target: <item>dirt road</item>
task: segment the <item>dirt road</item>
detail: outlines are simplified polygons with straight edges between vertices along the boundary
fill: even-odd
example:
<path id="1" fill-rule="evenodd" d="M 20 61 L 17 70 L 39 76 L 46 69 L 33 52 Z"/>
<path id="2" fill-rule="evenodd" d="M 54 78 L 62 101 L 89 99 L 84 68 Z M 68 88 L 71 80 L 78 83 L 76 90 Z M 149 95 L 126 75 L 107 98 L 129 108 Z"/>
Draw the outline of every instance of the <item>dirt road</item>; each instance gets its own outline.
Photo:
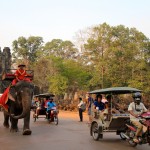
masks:
<path id="1" fill-rule="evenodd" d="M 51 150 L 85 150 L 98 150 L 102 149 L 107 150 L 136 150 L 134 149 L 141 150 L 149 150 L 149 146 L 145 145 L 139 146 L 135 148 L 130 147 L 125 141 L 121 140 L 119 136 L 115 135 L 115 133 L 107 133 L 104 135 L 104 139 L 98 141 L 94 141 L 90 135 L 89 128 L 88 123 L 87 125 L 88 117 L 86 113 L 84 113 L 84 121 L 82 122 L 78 122 L 79 118 L 78 113 L 72 112 L 66 112 L 60 111 L 59 116 L 59 123 L 57 126 L 52 123 L 50 125 L 44 118 L 40 118 L 35 122 L 33 121 L 32 114 L 31 115 L 31 122 L 30 124 L 32 132 L 32 135 L 28 136 L 23 136 L 22 133 L 22 126 L 23 120 L 19 120 L 19 132 L 15 133 L 11 133 L 10 134 L 9 129 L 5 129 L 2 124 L 3 124 L 3 115 L 1 111 L 0 114 L 0 150 Z"/>

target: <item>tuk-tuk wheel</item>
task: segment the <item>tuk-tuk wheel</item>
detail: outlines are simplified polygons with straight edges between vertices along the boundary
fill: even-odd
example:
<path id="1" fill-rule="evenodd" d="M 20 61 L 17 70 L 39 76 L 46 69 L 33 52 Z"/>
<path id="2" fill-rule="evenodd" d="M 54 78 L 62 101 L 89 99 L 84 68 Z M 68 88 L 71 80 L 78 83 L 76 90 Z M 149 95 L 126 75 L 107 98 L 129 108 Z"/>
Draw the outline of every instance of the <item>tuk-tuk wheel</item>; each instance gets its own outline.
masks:
<path id="1" fill-rule="evenodd" d="M 102 136 L 104 135 L 99 133 L 99 128 L 97 123 L 95 123 L 97 122 L 93 123 L 91 129 L 92 127 L 92 136 L 95 141 L 98 141 L 100 137 L 101 138 L 104 137 Z"/>

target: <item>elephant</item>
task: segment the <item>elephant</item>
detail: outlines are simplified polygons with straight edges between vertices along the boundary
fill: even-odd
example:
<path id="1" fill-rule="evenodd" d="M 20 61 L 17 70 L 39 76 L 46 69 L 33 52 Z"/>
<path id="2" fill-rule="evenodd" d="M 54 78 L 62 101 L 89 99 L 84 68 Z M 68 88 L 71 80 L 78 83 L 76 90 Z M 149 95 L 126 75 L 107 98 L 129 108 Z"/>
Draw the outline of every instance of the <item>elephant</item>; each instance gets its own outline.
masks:
<path id="1" fill-rule="evenodd" d="M 18 119 L 19 119 L 23 118 L 24 120 L 23 130 L 22 134 L 25 135 L 31 135 L 32 131 L 31 132 L 29 125 L 30 127 L 30 114 L 32 99 L 34 91 L 34 86 L 31 82 L 23 81 L 24 80 L 17 82 L 15 86 L 10 87 L 10 92 L 9 90 L 7 105 L 8 103 L 8 112 L 4 111 L 4 124 L 3 122 L 4 127 L 9 128 L 9 118 L 11 123 L 10 132 L 18 132 Z"/>

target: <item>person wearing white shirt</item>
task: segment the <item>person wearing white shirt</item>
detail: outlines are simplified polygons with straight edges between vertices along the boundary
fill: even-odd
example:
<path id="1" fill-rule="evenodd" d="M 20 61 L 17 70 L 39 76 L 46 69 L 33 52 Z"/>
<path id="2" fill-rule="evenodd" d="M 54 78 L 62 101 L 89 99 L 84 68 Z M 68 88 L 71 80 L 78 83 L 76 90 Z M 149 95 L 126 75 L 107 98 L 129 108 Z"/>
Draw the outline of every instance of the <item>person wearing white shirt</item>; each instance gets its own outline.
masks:
<path id="1" fill-rule="evenodd" d="M 83 120 L 83 110 L 81 108 L 82 104 L 84 103 L 81 97 L 79 97 L 79 102 L 78 106 L 79 114 L 80 121 L 78 122 L 82 122 Z"/>
<path id="2" fill-rule="evenodd" d="M 137 127 L 137 130 L 134 138 L 133 141 L 137 143 L 139 142 L 138 139 L 138 137 L 142 136 L 143 126 L 139 121 L 138 116 L 145 112 L 147 112 L 147 110 L 143 103 L 141 101 L 141 93 L 139 92 L 137 92 L 133 94 L 133 96 L 134 102 L 131 102 L 128 108 L 128 110 L 130 114 L 130 120 L 132 124 L 136 127 Z"/>

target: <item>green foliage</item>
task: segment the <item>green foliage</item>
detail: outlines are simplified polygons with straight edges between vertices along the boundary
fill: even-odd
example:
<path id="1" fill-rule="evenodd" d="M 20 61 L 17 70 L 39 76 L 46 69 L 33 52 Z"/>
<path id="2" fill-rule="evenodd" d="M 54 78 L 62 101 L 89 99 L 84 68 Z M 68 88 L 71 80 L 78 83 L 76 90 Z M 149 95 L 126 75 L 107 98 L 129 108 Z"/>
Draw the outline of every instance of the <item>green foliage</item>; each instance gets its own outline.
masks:
<path id="1" fill-rule="evenodd" d="M 21 59 L 30 64 L 31 63 L 35 61 L 37 57 L 37 52 L 42 48 L 43 38 L 41 37 L 30 36 L 29 38 L 21 37 L 18 38 L 18 40 L 13 41 L 12 47 L 13 45 L 13 51 L 12 55 L 16 62 L 17 62 L 18 59 Z"/>
<path id="2" fill-rule="evenodd" d="M 51 41 L 46 43 L 43 49 L 44 54 L 49 56 L 52 55 L 57 56 L 55 57 L 60 57 L 64 59 L 67 59 L 74 58 L 77 51 L 77 49 L 76 49 L 71 41 L 64 41 L 60 39 L 54 39 Z"/>
<path id="3" fill-rule="evenodd" d="M 102 88 L 114 86 L 131 86 L 136 87 L 144 90 L 147 77 L 147 63 L 148 63 L 145 59 L 145 58 L 149 58 L 149 52 L 150 50 L 148 45 L 150 44 L 149 39 L 145 37 L 142 33 L 138 31 L 134 28 L 129 29 L 121 25 L 115 27 L 111 27 L 105 23 L 101 25 L 93 28 L 92 31 L 93 31 L 87 42 L 84 46 L 85 50 L 83 55 L 87 55 L 87 62 L 91 62 L 91 66 L 95 67 L 94 68 L 93 73 L 93 79 L 92 77 L 91 81 L 93 84 L 93 86 Z M 136 69 L 138 72 L 135 71 L 135 67 Z"/>
<path id="4" fill-rule="evenodd" d="M 41 91 L 46 92 L 47 92 L 47 91 L 49 87 L 48 79 L 53 76 L 57 73 L 57 69 L 54 66 L 54 64 L 52 60 L 51 59 L 41 58 L 41 59 L 34 63 L 33 67 L 32 67 L 34 70 L 34 83 L 38 86 L 40 87 Z"/>
<path id="5" fill-rule="evenodd" d="M 63 60 L 62 58 L 53 56 L 51 56 L 49 57 L 41 58 L 41 59 L 37 61 L 34 65 L 35 75 L 34 79 L 34 83 L 39 86 L 46 92 L 46 89 L 50 91 L 50 92 L 54 92 L 56 94 L 63 94 L 67 91 L 75 91 L 78 89 L 82 89 L 87 88 L 89 78 L 89 74 L 87 72 L 85 67 L 73 60 Z"/>
<path id="6" fill-rule="evenodd" d="M 57 95 L 65 94 L 66 90 L 68 86 L 68 79 L 66 77 L 62 76 L 60 75 L 62 74 L 57 74 L 55 75 L 51 77 L 50 76 L 48 80 L 49 84 L 49 92 L 51 92 Z"/>
<path id="7" fill-rule="evenodd" d="M 59 95 L 63 94 L 66 92 L 75 92 L 79 90 L 93 90 L 99 88 L 104 88 L 116 86 L 129 86 L 141 89 L 146 93 L 149 94 L 150 88 L 150 42 L 148 38 L 141 32 L 134 28 L 129 28 L 122 25 L 115 26 L 111 26 L 106 23 L 104 23 L 97 26 L 93 27 L 88 30 L 88 38 L 84 39 L 85 43 L 81 45 L 82 50 L 79 54 L 79 51 L 71 41 L 64 41 L 60 39 L 54 39 L 42 46 L 44 40 L 40 37 L 30 37 L 28 38 L 20 37 L 13 42 L 13 56 L 15 61 L 19 59 L 24 59 L 30 63 L 34 69 L 35 73 L 34 83 L 40 87 L 45 92 L 49 91 Z"/>
<path id="8" fill-rule="evenodd" d="M 85 66 L 83 66 L 79 63 L 73 60 L 65 60 L 63 64 L 64 66 L 64 71 L 61 73 L 68 78 L 68 81 L 70 85 L 69 90 L 82 89 L 86 88 L 88 84 L 88 81 L 90 77 L 89 73 L 87 71 Z"/>

